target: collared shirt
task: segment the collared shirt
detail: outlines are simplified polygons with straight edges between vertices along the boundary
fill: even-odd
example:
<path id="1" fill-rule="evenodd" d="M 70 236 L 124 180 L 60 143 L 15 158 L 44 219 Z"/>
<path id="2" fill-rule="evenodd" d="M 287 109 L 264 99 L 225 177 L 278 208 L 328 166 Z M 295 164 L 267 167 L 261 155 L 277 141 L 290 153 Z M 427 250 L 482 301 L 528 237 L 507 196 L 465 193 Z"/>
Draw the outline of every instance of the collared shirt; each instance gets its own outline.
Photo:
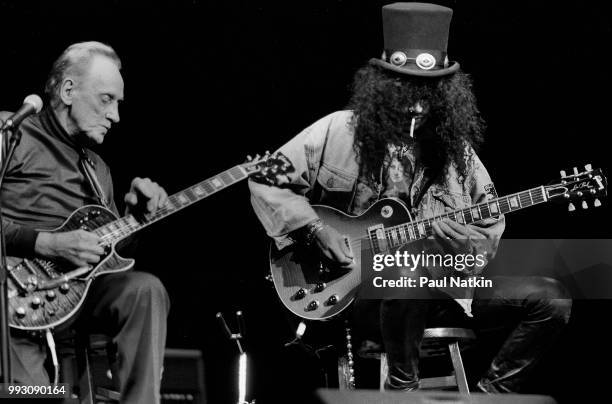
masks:
<path id="1" fill-rule="evenodd" d="M 24 120 L 20 127 L 22 137 L 9 166 L 0 192 L 8 255 L 31 256 L 34 252 L 34 246 L 38 230 L 49 230 L 59 227 L 74 210 L 88 204 L 101 204 L 79 161 L 86 155 L 94 165 L 96 176 L 110 204 L 112 210 L 117 213 L 116 207 L 113 201 L 113 186 L 109 168 L 99 156 L 90 150 L 81 148 L 62 127 L 52 109 L 47 108 L 40 113 Z"/>

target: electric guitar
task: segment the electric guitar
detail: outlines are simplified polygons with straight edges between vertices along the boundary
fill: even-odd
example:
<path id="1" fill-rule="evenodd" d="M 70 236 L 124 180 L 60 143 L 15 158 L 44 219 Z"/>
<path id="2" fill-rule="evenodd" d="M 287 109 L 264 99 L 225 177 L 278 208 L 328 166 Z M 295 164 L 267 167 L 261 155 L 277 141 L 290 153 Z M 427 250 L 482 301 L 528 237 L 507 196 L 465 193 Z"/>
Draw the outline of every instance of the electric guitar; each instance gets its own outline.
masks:
<path id="1" fill-rule="evenodd" d="M 270 156 L 267 152 L 263 157 L 248 158 L 246 163 L 238 165 L 169 197 L 166 205 L 153 213 L 141 215 L 129 215 L 119 218 L 111 211 L 102 206 L 88 205 L 75 210 L 60 227 L 49 232 L 64 232 L 81 229 L 92 232 L 100 236 L 106 251 L 99 263 L 94 266 L 76 267 L 69 263 L 38 258 L 30 259 L 15 257 L 7 257 L 8 268 L 8 287 L 9 325 L 13 328 L 30 331 L 43 330 L 61 325 L 78 312 L 94 279 L 100 275 L 125 271 L 133 267 L 135 260 L 122 258 L 115 250 L 117 243 L 139 230 L 153 223 L 248 177 L 256 181 L 274 185 L 278 185 L 288 181 L 286 174 L 295 170 L 292 164 L 281 152 Z"/>
<path id="2" fill-rule="evenodd" d="M 530 189 L 422 220 L 414 221 L 403 203 L 395 199 L 383 199 L 376 202 L 365 212 L 358 216 L 350 216 L 336 209 L 321 205 L 312 206 L 322 221 L 347 237 L 347 243 L 353 250 L 354 262 L 348 269 L 335 267 L 327 260 L 322 260 L 317 247 L 305 247 L 297 243 L 279 251 L 273 243 L 270 252 L 270 266 L 272 279 L 278 295 L 285 306 L 297 316 L 312 320 L 330 319 L 344 310 L 352 303 L 361 283 L 361 260 L 367 263 L 368 254 L 384 253 L 433 235 L 432 222 L 446 218 L 465 224 L 477 223 L 485 219 L 553 201 L 565 201 L 570 203 L 569 209 L 574 210 L 574 200 L 580 200 L 584 209 L 589 199 L 595 207 L 601 204 L 598 198 L 606 193 L 607 183 L 600 169 L 593 170 L 589 164 L 582 173 L 575 169 L 573 174 L 568 176 L 562 171 L 560 182 Z M 363 243 L 367 251 L 360 251 Z"/>

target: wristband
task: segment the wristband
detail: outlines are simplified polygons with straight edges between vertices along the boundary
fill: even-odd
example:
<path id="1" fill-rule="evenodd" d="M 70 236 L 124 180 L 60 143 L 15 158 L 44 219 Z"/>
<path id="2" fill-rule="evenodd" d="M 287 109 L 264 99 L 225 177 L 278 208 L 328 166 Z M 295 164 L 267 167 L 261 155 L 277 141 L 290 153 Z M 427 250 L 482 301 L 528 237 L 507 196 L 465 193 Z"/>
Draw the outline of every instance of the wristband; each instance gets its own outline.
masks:
<path id="1" fill-rule="evenodd" d="M 321 219 L 316 219 L 305 226 L 305 234 L 304 241 L 306 245 L 311 245 L 313 242 L 317 232 L 322 229 L 324 225 Z"/>

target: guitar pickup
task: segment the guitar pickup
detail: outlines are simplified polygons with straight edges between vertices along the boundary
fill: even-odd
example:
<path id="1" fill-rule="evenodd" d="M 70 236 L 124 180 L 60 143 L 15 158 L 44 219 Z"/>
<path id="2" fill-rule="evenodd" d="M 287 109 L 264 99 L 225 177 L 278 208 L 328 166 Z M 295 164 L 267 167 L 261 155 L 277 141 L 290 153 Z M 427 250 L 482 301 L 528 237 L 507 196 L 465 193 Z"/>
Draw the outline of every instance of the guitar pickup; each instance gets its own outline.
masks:
<path id="1" fill-rule="evenodd" d="M 14 271 L 14 267 L 10 266 L 7 266 L 7 271 L 10 278 L 16 286 L 20 289 L 23 294 L 28 293 L 28 289 L 26 285 L 18 278 Z"/>

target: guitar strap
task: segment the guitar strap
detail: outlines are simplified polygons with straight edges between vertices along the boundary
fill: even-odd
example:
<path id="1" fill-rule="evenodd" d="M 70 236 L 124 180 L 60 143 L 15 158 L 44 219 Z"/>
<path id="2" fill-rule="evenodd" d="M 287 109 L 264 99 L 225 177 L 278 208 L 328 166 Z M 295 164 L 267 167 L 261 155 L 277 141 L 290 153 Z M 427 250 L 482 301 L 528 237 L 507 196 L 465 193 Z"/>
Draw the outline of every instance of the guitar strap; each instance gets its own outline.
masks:
<path id="1" fill-rule="evenodd" d="M 110 206 L 110 202 L 107 198 L 102 187 L 101 186 L 95 173 L 95 163 L 91 159 L 84 148 L 79 149 L 80 158 L 79 162 L 84 172 L 89 184 L 94 192 L 95 195 L 101 205 L 110 210 L 112 210 Z"/>
<path id="2" fill-rule="evenodd" d="M 435 181 L 440 172 L 441 171 L 437 169 L 433 169 L 427 168 L 425 170 L 423 183 L 419 190 L 419 191 L 414 200 L 414 206 L 411 206 L 411 210 L 413 214 L 416 214 L 416 210 L 421 202 L 424 196 Z"/>

